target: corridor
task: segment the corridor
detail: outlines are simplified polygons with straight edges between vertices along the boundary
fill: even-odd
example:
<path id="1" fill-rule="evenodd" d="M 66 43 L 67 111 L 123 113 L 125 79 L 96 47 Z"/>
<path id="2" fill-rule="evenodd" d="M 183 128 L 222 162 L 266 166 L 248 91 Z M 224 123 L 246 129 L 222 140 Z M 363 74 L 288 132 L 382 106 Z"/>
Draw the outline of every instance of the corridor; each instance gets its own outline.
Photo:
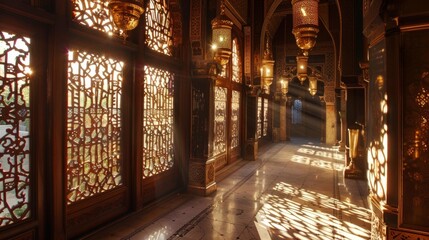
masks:
<path id="1" fill-rule="evenodd" d="M 300 139 L 293 139 L 293 142 L 272 144 L 261 149 L 258 161 L 241 161 L 238 169 L 217 183 L 218 190 L 213 196 L 201 197 L 185 194 L 176 194 L 146 210 L 106 227 L 92 236 L 88 236 L 84 239 L 143 239 L 148 240 L 171 239 L 228 239 L 240 239 L 244 240 L 257 239 L 354 239 L 370 239 L 370 213 L 367 202 L 367 187 L 365 181 L 345 179 L 341 176 L 344 165 L 344 153 L 330 147 Z"/>

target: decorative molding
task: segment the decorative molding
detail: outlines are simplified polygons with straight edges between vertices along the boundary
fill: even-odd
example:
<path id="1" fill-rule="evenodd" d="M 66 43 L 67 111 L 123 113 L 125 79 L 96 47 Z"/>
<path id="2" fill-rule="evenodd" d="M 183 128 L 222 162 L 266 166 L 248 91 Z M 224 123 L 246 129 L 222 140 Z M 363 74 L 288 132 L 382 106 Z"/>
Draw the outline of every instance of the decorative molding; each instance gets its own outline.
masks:
<path id="1" fill-rule="evenodd" d="M 181 12 L 182 12 L 180 0 L 170 0 L 170 6 L 171 16 L 173 24 L 172 23 L 173 31 L 173 42 L 174 46 L 176 46 L 181 45 L 183 41 L 182 34 L 183 25 L 182 22 L 182 16 Z"/>
<path id="2" fill-rule="evenodd" d="M 246 78 L 246 84 L 251 85 L 249 84 L 252 84 L 247 82 L 248 78 L 250 81 L 251 77 L 251 59 L 252 55 L 251 54 L 252 50 L 251 39 L 251 27 L 249 26 L 245 26 L 244 29 L 244 74 Z"/>
<path id="3" fill-rule="evenodd" d="M 202 59 L 204 55 L 203 53 L 204 49 L 201 45 L 202 45 L 202 25 L 201 27 L 202 21 L 202 0 L 191 0 L 190 8 L 190 37 L 192 53 L 192 58 L 195 59 Z"/>
<path id="4" fill-rule="evenodd" d="M 409 232 L 399 229 L 395 229 L 389 228 L 388 231 L 388 240 L 418 240 L 429 239 L 429 235 L 424 235 L 416 233 Z"/>
<path id="5" fill-rule="evenodd" d="M 202 163 L 196 162 L 190 162 L 189 165 L 189 170 L 190 168 L 189 175 L 189 183 L 195 185 L 203 185 L 205 182 L 205 167 Z"/>
<path id="6" fill-rule="evenodd" d="M 215 159 L 209 159 L 203 158 L 201 159 L 191 159 L 189 163 L 189 170 L 190 168 L 189 174 L 188 191 L 197 195 L 206 196 L 214 192 L 217 188 L 215 180 L 215 172 L 216 174 L 215 165 Z"/>

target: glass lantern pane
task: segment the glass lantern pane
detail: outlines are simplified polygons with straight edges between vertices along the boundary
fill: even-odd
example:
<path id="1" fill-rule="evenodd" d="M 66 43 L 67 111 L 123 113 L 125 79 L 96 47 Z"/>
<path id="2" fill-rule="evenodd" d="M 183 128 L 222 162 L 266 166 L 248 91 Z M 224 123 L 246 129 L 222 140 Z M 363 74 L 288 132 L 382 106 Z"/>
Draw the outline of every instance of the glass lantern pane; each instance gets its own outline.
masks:
<path id="1" fill-rule="evenodd" d="M 310 0 L 304 0 L 300 1 L 296 1 L 293 5 L 293 26 L 294 28 L 301 25 L 314 25 L 318 26 L 318 1 Z"/>
<path id="2" fill-rule="evenodd" d="M 213 38 L 212 40 L 213 44 L 216 44 L 218 48 L 222 48 L 231 49 L 231 29 L 225 28 L 214 28 L 213 31 Z"/>

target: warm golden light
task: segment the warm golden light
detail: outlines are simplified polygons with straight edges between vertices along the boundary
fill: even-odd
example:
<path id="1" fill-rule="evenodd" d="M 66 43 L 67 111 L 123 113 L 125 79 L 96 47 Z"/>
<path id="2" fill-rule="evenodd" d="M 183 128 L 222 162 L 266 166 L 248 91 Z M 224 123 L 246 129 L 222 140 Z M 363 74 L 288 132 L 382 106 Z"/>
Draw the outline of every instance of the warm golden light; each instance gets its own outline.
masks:
<path id="1" fill-rule="evenodd" d="M 303 83 L 307 77 L 308 55 L 307 57 L 304 53 L 302 53 L 296 57 L 298 67 L 297 68 L 297 76 L 301 84 L 303 84 Z"/>
<path id="2" fill-rule="evenodd" d="M 108 5 L 110 11 L 114 22 L 117 27 L 122 30 L 122 35 L 125 39 L 127 36 L 127 32 L 137 27 L 139 20 L 140 16 L 144 13 L 143 3 L 141 1 L 133 0 L 111 0 Z"/>
<path id="3" fill-rule="evenodd" d="M 222 65 L 226 65 L 229 61 L 229 59 L 232 53 L 232 41 L 231 34 L 233 23 L 224 13 L 225 9 L 224 4 L 222 0 L 220 8 L 220 15 L 216 16 L 211 22 L 212 26 L 212 37 L 213 45 L 217 45 L 215 49 L 211 48 L 214 50 L 214 60 L 218 62 L 218 63 Z"/>
<path id="4" fill-rule="evenodd" d="M 295 37 L 297 46 L 304 51 L 310 51 L 314 46 L 316 42 L 317 35 L 319 31 L 318 26 L 318 4 L 319 0 L 292 0 L 293 22 L 293 28 L 292 32 Z"/>
<path id="5" fill-rule="evenodd" d="M 317 91 L 317 77 L 313 76 L 310 76 L 309 79 L 309 91 L 312 96 L 316 95 Z"/>
<path id="6" fill-rule="evenodd" d="M 301 7 L 303 8 L 300 9 L 303 16 L 306 17 L 307 15 L 305 8 Z"/>
<path id="7" fill-rule="evenodd" d="M 279 239 L 312 239 L 316 240 L 329 239 L 352 239 L 361 240 L 370 239 L 371 233 L 369 230 L 371 225 L 371 212 L 367 209 L 348 202 L 342 201 L 317 192 L 299 188 L 285 182 L 278 182 L 268 193 L 264 194 L 264 200 L 263 205 L 256 215 L 256 219 L 255 224 L 258 228 L 261 239 L 271 239 L 269 236 L 275 235 Z M 331 212 L 341 211 L 343 217 L 339 218 Z"/>
<path id="8" fill-rule="evenodd" d="M 261 78 L 263 87 L 266 92 L 272 83 L 274 76 L 273 77 L 274 60 L 269 60 L 265 59 L 263 60 L 262 61 L 262 65 Z"/>

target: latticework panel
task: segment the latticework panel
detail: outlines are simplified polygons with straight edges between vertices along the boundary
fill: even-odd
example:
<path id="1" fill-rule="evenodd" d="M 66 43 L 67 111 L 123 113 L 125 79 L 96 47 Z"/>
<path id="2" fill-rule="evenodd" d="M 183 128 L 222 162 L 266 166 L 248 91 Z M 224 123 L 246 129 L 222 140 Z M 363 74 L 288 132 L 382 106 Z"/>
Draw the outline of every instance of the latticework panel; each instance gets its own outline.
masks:
<path id="1" fill-rule="evenodd" d="M 144 97 L 143 104 L 144 108 L 143 117 L 143 178 L 151 177 L 166 171 L 172 168 L 174 164 L 174 136 L 173 132 L 174 116 L 174 75 L 168 71 L 148 66 L 145 66 L 144 93 Z"/>
<path id="2" fill-rule="evenodd" d="M 238 44 L 238 40 L 236 39 L 234 39 L 232 45 L 232 79 L 234 82 L 241 83 L 242 81 L 242 66 L 241 62 L 239 49 Z"/>
<path id="3" fill-rule="evenodd" d="M 263 99 L 263 106 L 264 104 L 263 109 L 263 136 L 267 136 L 268 132 L 268 108 L 269 102 L 268 104 L 268 99 Z"/>
<path id="4" fill-rule="evenodd" d="M 16 223 L 30 217 L 30 169 L 30 103 L 29 93 L 30 89 L 30 77 L 31 73 L 30 64 L 30 39 L 28 38 L 5 32 L 0 32 L 0 138 L 0 227 Z"/>
<path id="5" fill-rule="evenodd" d="M 168 2 L 167 0 L 150 0 L 145 14 L 146 16 L 146 43 L 149 48 L 153 50 L 164 54 L 170 56 L 172 55 L 173 37 L 173 31 L 171 17 Z"/>
<path id="6" fill-rule="evenodd" d="M 109 12 L 108 5 L 109 1 L 95 0 L 72 0 L 73 6 L 73 20 L 83 25 L 109 34 L 114 34 L 112 33 L 118 34 L 119 30 L 114 23 L 111 15 Z"/>
<path id="7" fill-rule="evenodd" d="M 238 91 L 234 91 L 233 89 L 232 93 L 231 106 L 231 149 L 234 149 L 238 147 L 240 143 L 240 107 L 241 93 Z"/>
<path id="8" fill-rule="evenodd" d="M 118 60 L 78 50 L 69 52 L 68 71 L 67 130 L 67 200 L 68 204 L 79 201 L 122 185 L 122 179 L 121 172 L 122 168 L 121 149 L 121 100 L 124 63 Z"/>
<path id="9" fill-rule="evenodd" d="M 226 123 L 227 107 L 226 109 L 227 103 L 227 88 L 219 87 L 215 87 L 215 95 L 214 106 L 215 110 L 214 119 L 214 153 L 215 155 L 226 152 Z"/>
<path id="10" fill-rule="evenodd" d="M 263 107 L 262 97 L 258 97 L 257 106 L 257 138 L 261 138 L 262 136 L 262 132 L 263 116 L 262 106 Z"/>
<path id="11" fill-rule="evenodd" d="M 403 223 L 412 228 L 422 230 L 429 230 L 429 124 L 429 70 L 427 67 L 429 62 L 427 58 L 429 49 L 427 42 L 429 35 L 429 30 L 423 30 L 404 34 L 404 57 L 403 66 L 404 80 L 401 87 L 404 98 L 403 105 L 403 146 L 403 190 L 404 194 L 403 199 Z"/>

